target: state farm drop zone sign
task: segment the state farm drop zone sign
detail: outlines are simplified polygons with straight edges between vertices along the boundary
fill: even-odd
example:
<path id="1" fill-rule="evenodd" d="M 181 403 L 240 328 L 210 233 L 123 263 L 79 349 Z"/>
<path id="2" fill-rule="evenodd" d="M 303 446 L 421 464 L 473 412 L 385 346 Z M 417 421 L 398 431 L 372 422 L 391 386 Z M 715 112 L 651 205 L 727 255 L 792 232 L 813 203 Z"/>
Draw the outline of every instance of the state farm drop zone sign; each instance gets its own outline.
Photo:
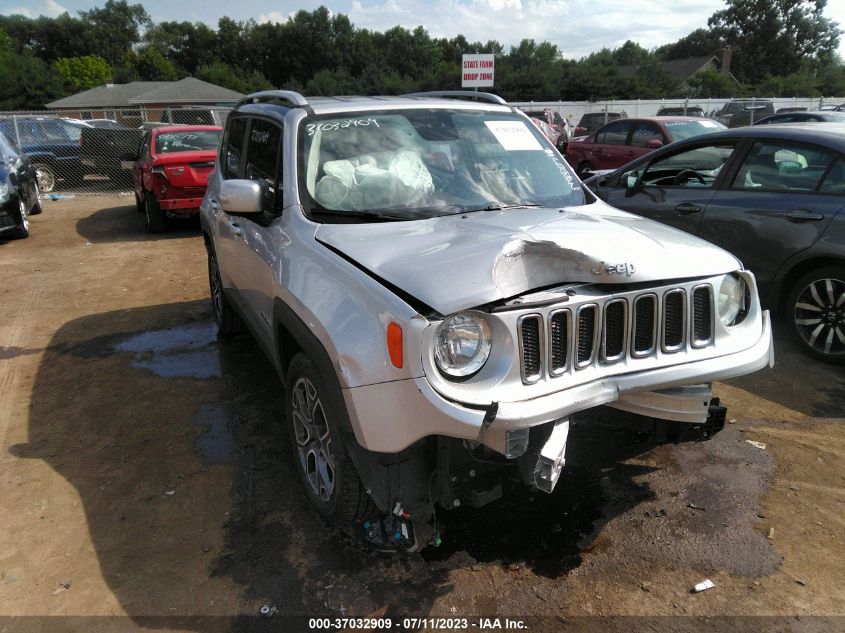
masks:
<path id="1" fill-rule="evenodd" d="M 462 57 L 462 87 L 492 87 L 494 84 L 494 65 L 495 63 L 493 54 L 464 54 Z"/>

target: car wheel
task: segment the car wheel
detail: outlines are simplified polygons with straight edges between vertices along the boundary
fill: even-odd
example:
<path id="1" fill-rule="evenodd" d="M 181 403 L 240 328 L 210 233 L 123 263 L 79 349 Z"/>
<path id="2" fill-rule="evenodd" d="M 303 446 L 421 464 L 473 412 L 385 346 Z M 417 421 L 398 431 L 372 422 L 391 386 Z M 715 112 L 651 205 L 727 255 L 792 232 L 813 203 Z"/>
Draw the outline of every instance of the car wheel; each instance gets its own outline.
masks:
<path id="1" fill-rule="evenodd" d="M 845 266 L 831 266 L 821 268 L 806 275 L 795 284 L 788 300 L 788 317 L 793 330 L 807 353 L 820 360 L 836 364 L 845 364 Z"/>
<path id="2" fill-rule="evenodd" d="M 35 200 L 33 205 L 30 210 L 30 215 L 36 215 L 41 214 L 43 210 L 41 197 L 40 192 L 37 185 L 33 185 L 32 189 Z"/>
<path id="3" fill-rule="evenodd" d="M 134 193 L 135 199 L 136 211 L 139 213 L 145 213 L 145 203 L 142 201 L 137 192 Z"/>
<path id="4" fill-rule="evenodd" d="M 588 172 L 593 172 L 595 167 L 589 162 L 585 161 L 580 164 L 577 169 L 577 174 L 582 180 L 588 177 Z"/>
<path id="5" fill-rule="evenodd" d="M 330 524 L 339 527 L 346 526 L 372 513 L 373 507 L 346 448 L 341 419 L 344 414 L 342 395 L 333 392 L 315 364 L 308 356 L 300 352 L 294 356 L 288 368 L 285 407 L 288 427 L 295 461 L 311 503 L 323 519 Z"/>
<path id="6" fill-rule="evenodd" d="M 208 256 L 208 286 L 211 293 L 211 306 L 214 310 L 214 319 L 217 323 L 217 332 L 222 336 L 229 336 L 233 334 L 239 334 L 245 330 L 241 317 L 229 303 L 223 291 L 223 282 L 220 276 L 220 270 L 217 265 L 217 256 L 209 249 Z"/>
<path id="7" fill-rule="evenodd" d="M 14 233 L 14 237 L 21 239 L 29 237 L 30 231 L 30 225 L 25 203 L 24 203 L 23 199 L 19 199 L 18 218 L 18 225 Z"/>
<path id="8" fill-rule="evenodd" d="M 165 213 L 158 204 L 154 196 L 149 192 L 145 192 L 144 198 L 146 217 L 146 222 L 149 232 L 155 234 L 162 233 L 165 229 Z"/>
<path id="9" fill-rule="evenodd" d="M 56 188 L 56 177 L 53 168 L 43 163 L 36 163 L 35 165 L 36 179 L 39 191 L 42 193 L 50 193 Z"/>

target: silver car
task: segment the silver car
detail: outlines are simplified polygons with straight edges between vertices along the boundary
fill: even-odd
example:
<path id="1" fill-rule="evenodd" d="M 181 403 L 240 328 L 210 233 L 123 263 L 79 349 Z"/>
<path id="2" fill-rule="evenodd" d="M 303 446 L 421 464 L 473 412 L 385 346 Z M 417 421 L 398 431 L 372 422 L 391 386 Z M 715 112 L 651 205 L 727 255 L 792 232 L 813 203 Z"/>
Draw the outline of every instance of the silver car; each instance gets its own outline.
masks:
<path id="1" fill-rule="evenodd" d="M 323 517 L 336 525 L 372 516 L 403 524 L 393 537 L 406 546 L 417 545 L 435 506 L 482 505 L 501 496 L 502 472 L 519 472 L 526 484 L 551 493 L 563 469 L 570 415 L 601 405 L 712 432 L 722 425 L 725 413 L 711 393 L 710 382 L 754 372 L 774 362 L 769 315 L 760 308 L 754 277 L 730 253 L 682 232 L 607 206 L 585 189 L 561 155 L 523 114 L 493 94 L 453 92 L 393 97 L 307 99 L 292 91 L 268 91 L 245 97 L 228 117 L 220 155 L 201 210 L 214 309 L 221 335 L 234 334 L 247 326 L 271 360 L 285 388 L 286 418 L 294 456 L 310 499 Z"/>

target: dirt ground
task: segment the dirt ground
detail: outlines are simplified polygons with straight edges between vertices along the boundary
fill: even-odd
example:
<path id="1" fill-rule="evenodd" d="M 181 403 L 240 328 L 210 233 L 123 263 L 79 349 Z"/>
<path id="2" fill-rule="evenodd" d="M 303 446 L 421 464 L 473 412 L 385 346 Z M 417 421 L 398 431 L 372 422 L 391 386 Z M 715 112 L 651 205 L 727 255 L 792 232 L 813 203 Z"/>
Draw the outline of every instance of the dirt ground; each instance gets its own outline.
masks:
<path id="1" fill-rule="evenodd" d="M 488 508 L 437 513 L 445 529 L 443 546 L 410 556 L 386 557 L 364 552 L 353 539 L 325 530 L 308 507 L 292 465 L 281 421 L 282 394 L 272 369 L 248 336 L 219 343 L 208 301 L 205 253 L 196 223 L 187 223 L 162 236 L 148 235 L 130 197 L 79 198 L 46 202 L 28 240 L 0 242 L 0 630 L 256 630 L 260 607 L 270 607 L 274 630 L 308 630 L 307 622 L 287 616 L 524 617 L 530 630 L 687 630 L 845 630 L 845 616 L 845 604 L 845 371 L 807 359 L 776 329 L 777 367 L 714 388 L 728 408 L 727 428 L 710 442 L 654 446 L 633 441 L 609 410 L 574 419 L 566 470 L 553 495 L 515 490 Z M 709 577 L 716 588 L 694 595 L 689 589 Z"/>

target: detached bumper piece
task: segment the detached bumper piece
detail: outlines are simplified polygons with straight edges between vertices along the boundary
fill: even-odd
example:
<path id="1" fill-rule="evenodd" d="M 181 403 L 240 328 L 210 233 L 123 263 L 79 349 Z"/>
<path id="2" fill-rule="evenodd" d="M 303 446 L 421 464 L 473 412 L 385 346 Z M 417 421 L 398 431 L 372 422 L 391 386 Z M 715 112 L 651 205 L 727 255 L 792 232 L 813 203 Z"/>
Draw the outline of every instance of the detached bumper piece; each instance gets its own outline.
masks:
<path id="1" fill-rule="evenodd" d="M 534 471 L 534 484 L 538 489 L 550 494 L 554 489 L 564 466 L 566 446 L 569 430 L 569 419 L 565 418 L 555 422 L 554 427 L 548 439 L 542 447 L 540 451 Z"/>

